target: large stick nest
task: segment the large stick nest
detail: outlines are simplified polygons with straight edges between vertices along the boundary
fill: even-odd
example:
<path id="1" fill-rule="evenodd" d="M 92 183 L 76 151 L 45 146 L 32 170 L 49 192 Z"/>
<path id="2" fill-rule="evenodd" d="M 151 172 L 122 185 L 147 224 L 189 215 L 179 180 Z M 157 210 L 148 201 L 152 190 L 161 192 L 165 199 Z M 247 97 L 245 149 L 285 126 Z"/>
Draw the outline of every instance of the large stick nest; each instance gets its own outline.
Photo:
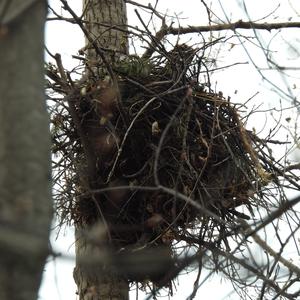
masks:
<path id="1" fill-rule="evenodd" d="M 201 60 L 196 51 L 184 45 L 177 45 L 168 55 L 160 54 L 150 59 L 142 59 L 132 56 L 113 64 L 114 76 L 97 76 L 91 72 L 76 83 L 69 78 L 66 82 L 56 66 L 49 65 L 47 71 L 53 90 L 65 95 L 64 100 L 58 99 L 52 109 L 53 154 L 57 154 L 57 176 L 62 184 L 57 197 L 57 205 L 64 220 L 84 225 L 93 224 L 100 220 L 108 225 L 108 235 L 115 246 L 131 248 L 145 246 L 167 249 L 168 256 L 173 257 L 176 241 L 207 243 L 216 243 L 221 247 L 228 247 L 227 236 L 236 218 L 248 219 L 253 206 L 260 205 L 255 196 L 270 179 L 266 165 L 259 160 L 255 148 L 263 146 L 258 137 L 246 129 L 240 115 L 240 105 L 233 104 L 220 93 L 216 93 L 199 80 Z"/>

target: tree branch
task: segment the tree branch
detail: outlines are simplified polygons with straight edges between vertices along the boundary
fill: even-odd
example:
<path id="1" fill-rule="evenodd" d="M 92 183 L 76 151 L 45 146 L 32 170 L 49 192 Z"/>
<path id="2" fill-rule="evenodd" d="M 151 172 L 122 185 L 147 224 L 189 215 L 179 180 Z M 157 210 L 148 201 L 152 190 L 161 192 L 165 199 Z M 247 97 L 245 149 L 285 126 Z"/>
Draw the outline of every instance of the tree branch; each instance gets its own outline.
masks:
<path id="1" fill-rule="evenodd" d="M 271 248 L 266 242 L 267 241 L 262 240 L 256 233 L 252 233 L 251 237 L 252 237 L 255 242 L 259 245 L 260 245 L 263 250 L 276 259 L 280 262 L 292 272 L 294 272 L 300 279 L 300 268 L 299 268 L 294 264 L 281 256 L 280 253 L 278 253 Z M 246 231 L 246 233 L 248 233 L 252 231 L 251 227 L 243 220 L 240 220 Z"/>
<path id="2" fill-rule="evenodd" d="M 165 35 L 170 34 L 174 35 L 183 34 L 202 32 L 218 31 L 227 30 L 231 30 L 235 31 L 237 29 L 248 29 L 265 30 L 269 31 L 277 29 L 288 28 L 300 28 L 300 22 L 293 22 L 271 23 L 263 23 L 247 22 L 240 20 L 234 23 L 224 24 L 211 25 L 195 26 L 181 27 L 177 28 L 173 27 L 168 27 L 165 31 Z"/>

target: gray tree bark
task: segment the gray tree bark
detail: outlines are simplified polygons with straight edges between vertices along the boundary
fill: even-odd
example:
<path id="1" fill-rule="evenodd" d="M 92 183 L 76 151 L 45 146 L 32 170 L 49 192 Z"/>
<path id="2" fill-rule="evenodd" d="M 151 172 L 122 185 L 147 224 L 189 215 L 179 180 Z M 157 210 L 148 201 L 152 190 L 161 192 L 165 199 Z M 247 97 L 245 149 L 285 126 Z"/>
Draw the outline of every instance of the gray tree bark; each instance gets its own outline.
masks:
<path id="1" fill-rule="evenodd" d="M 105 51 L 105 53 L 112 54 L 117 57 L 123 54 L 128 54 L 128 41 L 127 34 L 124 32 L 127 28 L 127 22 L 126 5 L 124 0 L 83 0 L 83 9 L 85 20 L 89 22 L 86 24 L 86 28 L 99 48 Z M 86 47 L 88 50 L 88 59 L 92 62 L 99 62 L 99 58 L 96 54 L 92 45 L 87 41 Z"/>
<path id="2" fill-rule="evenodd" d="M 111 271 L 109 263 L 109 241 L 102 235 L 103 238 L 101 242 L 101 231 L 99 234 L 97 243 L 92 244 L 88 239 L 88 234 L 97 232 L 97 228 L 104 228 L 104 224 L 94 224 L 94 226 L 83 228 L 76 228 L 76 266 L 74 270 L 74 278 L 78 288 L 79 300 L 125 300 L 129 299 L 129 287 L 128 280 Z M 87 22 L 86 27 L 99 48 L 105 51 L 108 63 L 112 55 L 116 58 L 122 54 L 128 53 L 128 42 L 126 34 L 115 27 L 126 30 L 127 21 L 126 10 L 126 5 L 124 0 L 83 0 L 83 8 L 85 19 Z M 100 62 L 101 58 L 95 52 L 91 44 L 87 40 L 87 57 L 93 67 L 94 63 Z"/>
<path id="3" fill-rule="evenodd" d="M 1 1 L 0 6 L 0 150 L 0 276 L 0 300 L 30 300 L 37 299 L 38 291 L 46 258 L 49 253 L 48 244 L 52 212 L 50 175 L 50 142 L 49 125 L 45 102 L 44 89 L 43 52 L 44 46 L 44 24 L 46 16 L 46 1 L 9 0 L 11 1 Z"/>

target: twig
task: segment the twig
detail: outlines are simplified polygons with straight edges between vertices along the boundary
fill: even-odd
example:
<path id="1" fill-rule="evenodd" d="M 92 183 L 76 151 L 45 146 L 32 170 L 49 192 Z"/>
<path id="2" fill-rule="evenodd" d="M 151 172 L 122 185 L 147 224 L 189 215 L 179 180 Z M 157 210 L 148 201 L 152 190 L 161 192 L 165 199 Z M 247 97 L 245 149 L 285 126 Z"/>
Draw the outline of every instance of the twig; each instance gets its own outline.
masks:
<path id="1" fill-rule="evenodd" d="M 278 218 L 287 211 L 294 206 L 300 202 L 300 196 L 297 197 L 289 201 L 287 201 L 277 209 L 268 215 L 269 216 L 257 226 L 246 234 L 245 239 L 246 239 L 251 236 L 255 233 L 259 231 L 260 229 L 264 228 L 273 221 Z"/>
<path id="2" fill-rule="evenodd" d="M 293 264 L 289 261 L 284 258 L 279 254 L 277 253 L 264 241 L 254 232 L 252 230 L 248 223 L 241 219 L 240 218 L 240 223 L 242 224 L 246 231 L 245 232 L 248 236 L 252 232 L 251 236 L 257 244 L 261 246 L 264 250 L 280 262 L 291 271 L 294 272 L 300 279 L 300 270 L 297 266 Z"/>
<path id="3" fill-rule="evenodd" d="M 99 55 L 108 71 L 112 79 L 114 87 L 116 88 L 117 94 L 117 101 L 120 114 L 124 124 L 128 123 L 121 101 L 121 96 L 118 84 L 118 81 L 114 72 L 112 66 L 107 60 L 103 52 L 98 46 L 96 42 L 91 36 L 90 34 L 84 26 L 81 20 L 70 7 L 67 2 L 66 0 L 61 0 L 61 1 L 64 5 L 64 9 L 68 11 L 72 16 L 83 32 L 88 40 L 94 48 L 97 54 Z"/>
<path id="4" fill-rule="evenodd" d="M 58 69 L 61 76 L 61 78 L 60 82 L 67 93 L 68 94 L 65 98 L 67 101 L 69 108 L 70 114 L 73 120 L 78 134 L 82 143 L 83 148 L 86 156 L 89 173 L 89 174 L 92 180 L 93 179 L 96 173 L 96 166 L 95 157 L 92 150 L 89 142 L 86 135 L 83 130 L 81 124 L 79 117 L 74 104 L 72 100 L 75 94 L 75 90 L 74 90 L 68 85 L 67 76 L 64 70 L 60 54 L 56 54 L 55 57 Z"/>
<path id="5" fill-rule="evenodd" d="M 107 178 L 106 183 L 108 183 L 113 175 L 114 173 L 115 168 L 120 157 L 122 153 L 125 143 L 130 132 L 136 121 L 139 117 L 151 103 L 153 103 L 157 98 L 158 97 L 153 97 L 142 107 L 131 122 L 125 134 L 119 149 L 118 150 L 116 160 L 115 158 L 114 163 L 110 172 Z"/>

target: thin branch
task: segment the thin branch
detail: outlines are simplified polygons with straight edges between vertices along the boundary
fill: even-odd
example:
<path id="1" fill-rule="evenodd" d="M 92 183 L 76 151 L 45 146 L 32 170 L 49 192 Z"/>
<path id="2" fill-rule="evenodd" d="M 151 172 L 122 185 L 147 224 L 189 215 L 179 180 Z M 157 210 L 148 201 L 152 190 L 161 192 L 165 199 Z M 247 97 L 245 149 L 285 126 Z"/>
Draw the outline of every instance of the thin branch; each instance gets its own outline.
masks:
<path id="1" fill-rule="evenodd" d="M 280 207 L 268 215 L 268 217 L 264 220 L 254 229 L 250 231 L 246 234 L 245 239 L 247 239 L 247 237 L 251 236 L 255 233 L 259 231 L 260 229 L 264 228 L 273 221 L 278 218 L 287 211 L 300 202 L 300 196 L 297 197 L 289 201 L 284 202 Z"/>
<path id="2" fill-rule="evenodd" d="M 295 265 L 281 256 L 280 253 L 278 253 L 275 251 L 264 241 L 255 233 L 254 232 L 251 236 L 257 244 L 261 246 L 265 251 L 280 262 L 291 271 L 294 272 L 300 279 L 300 269 Z M 241 224 L 242 223 L 246 230 L 246 234 L 252 231 L 250 226 L 244 220 L 240 220 Z"/>
<path id="3" fill-rule="evenodd" d="M 178 35 L 178 33 L 183 34 L 202 32 L 218 31 L 227 30 L 231 30 L 235 31 L 237 29 L 250 29 L 265 30 L 269 31 L 277 29 L 290 28 L 300 28 L 300 22 L 292 22 L 270 23 L 263 23 L 247 22 L 240 20 L 233 23 L 225 24 L 221 24 L 206 26 L 208 25 L 200 26 L 192 26 L 176 28 L 174 27 L 168 27 L 165 33 L 166 34 Z"/>
<path id="4" fill-rule="evenodd" d="M 130 131 L 135 124 L 136 121 L 149 105 L 157 99 L 157 97 L 153 97 L 143 106 L 133 119 L 130 124 L 125 134 L 120 147 L 118 150 L 118 152 L 112 168 L 107 178 L 106 183 L 108 183 L 111 179 L 113 175 L 118 161 L 121 155 L 126 141 Z"/>
<path id="5" fill-rule="evenodd" d="M 55 56 L 56 62 L 59 72 L 61 76 L 61 83 L 66 92 L 69 93 L 65 98 L 65 99 L 68 103 L 70 115 L 71 115 L 76 128 L 77 132 L 80 137 L 84 151 L 86 155 L 87 163 L 88 165 L 89 175 L 93 178 L 95 174 L 95 160 L 94 155 L 89 142 L 86 135 L 83 131 L 79 117 L 74 104 L 72 100 L 76 93 L 76 91 L 71 88 L 68 84 L 67 76 L 64 70 L 63 64 L 62 63 L 60 54 L 56 54 Z"/>
<path id="6" fill-rule="evenodd" d="M 60 1 L 64 4 L 63 9 L 64 9 L 70 13 L 85 35 L 88 40 L 94 48 L 94 49 L 99 56 L 102 60 L 107 69 L 108 72 L 112 79 L 115 89 L 116 87 L 117 95 L 117 101 L 120 114 L 125 125 L 128 123 L 125 114 L 121 100 L 120 89 L 119 91 L 118 81 L 114 72 L 112 66 L 106 58 L 105 55 L 102 50 L 98 47 L 97 42 L 93 39 L 88 31 L 83 24 L 82 21 L 71 8 L 65 0 Z"/>

